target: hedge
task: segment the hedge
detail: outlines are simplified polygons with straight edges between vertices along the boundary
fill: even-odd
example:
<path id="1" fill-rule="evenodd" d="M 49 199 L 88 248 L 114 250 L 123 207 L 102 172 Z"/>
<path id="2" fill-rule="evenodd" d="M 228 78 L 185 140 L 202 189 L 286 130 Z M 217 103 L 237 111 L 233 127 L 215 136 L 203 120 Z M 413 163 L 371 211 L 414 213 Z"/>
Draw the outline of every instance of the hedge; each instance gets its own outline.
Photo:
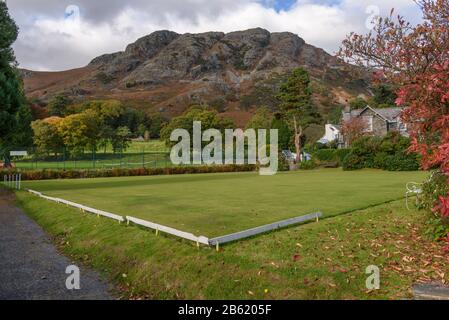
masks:
<path id="1" fill-rule="evenodd" d="M 146 168 L 124 169 L 119 168 L 115 169 L 100 169 L 78 170 L 28 170 L 24 171 L 16 170 L 10 171 L 4 170 L 0 171 L 0 175 L 20 173 L 22 176 L 22 180 L 38 180 L 61 179 L 74 179 L 91 178 L 110 177 L 133 176 L 169 175 L 184 174 L 212 173 L 231 172 L 244 172 L 255 171 L 258 167 L 255 165 L 212 165 L 210 166 L 184 166 L 161 168 Z"/>
<path id="2" fill-rule="evenodd" d="M 402 136 L 395 132 L 391 132 L 384 137 L 366 136 L 357 140 L 352 144 L 352 148 L 349 154 L 343 159 L 343 170 L 355 170 L 365 168 L 373 168 L 391 171 L 414 171 L 420 168 L 418 155 L 407 151 L 410 146 L 410 139 Z"/>
<path id="3" fill-rule="evenodd" d="M 349 154 L 351 150 L 349 149 L 318 149 L 320 150 L 316 150 L 313 154 L 313 157 L 317 160 L 322 163 L 332 162 L 336 162 L 337 164 L 341 165 L 345 157 Z"/>

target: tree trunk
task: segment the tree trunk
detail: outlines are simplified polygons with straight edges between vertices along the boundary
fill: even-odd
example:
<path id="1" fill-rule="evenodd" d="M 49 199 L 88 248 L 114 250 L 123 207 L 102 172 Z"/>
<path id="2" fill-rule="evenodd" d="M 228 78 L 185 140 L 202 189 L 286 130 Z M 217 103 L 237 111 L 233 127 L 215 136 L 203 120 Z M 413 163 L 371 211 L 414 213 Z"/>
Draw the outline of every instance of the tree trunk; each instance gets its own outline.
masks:
<path id="1" fill-rule="evenodd" d="M 301 143 L 301 139 L 303 132 L 302 127 L 297 125 L 296 116 L 293 116 L 294 126 L 295 133 L 294 134 L 294 141 L 296 152 L 296 163 L 300 163 L 301 161 L 301 154 L 302 148 Z"/>

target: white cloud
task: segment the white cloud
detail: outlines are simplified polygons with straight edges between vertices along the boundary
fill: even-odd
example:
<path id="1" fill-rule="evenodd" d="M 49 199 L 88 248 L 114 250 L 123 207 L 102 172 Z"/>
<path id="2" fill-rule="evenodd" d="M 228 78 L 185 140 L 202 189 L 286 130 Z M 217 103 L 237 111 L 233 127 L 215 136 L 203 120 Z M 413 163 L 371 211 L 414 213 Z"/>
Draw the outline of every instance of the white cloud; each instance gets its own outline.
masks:
<path id="1" fill-rule="evenodd" d="M 368 15 L 365 9 L 371 5 L 378 5 L 381 15 L 388 15 L 392 6 L 397 12 L 412 15 L 412 19 L 417 20 L 419 15 L 416 5 L 410 0 L 342 0 L 337 3 L 324 1 L 300 0 L 287 11 L 282 10 L 278 12 L 259 1 L 243 0 L 190 0 L 186 1 L 164 0 L 148 1 L 135 0 L 126 2 L 112 1 L 104 7 L 89 7 L 91 2 L 86 2 L 85 6 L 80 5 L 80 19 L 65 18 L 63 13 L 54 15 L 54 1 L 47 7 L 35 8 L 37 14 L 27 13 L 25 5 L 13 7 L 11 11 L 21 28 L 20 36 L 15 45 L 16 55 L 21 67 L 43 70 L 58 70 L 79 67 L 87 64 L 94 57 L 104 53 L 123 50 L 126 45 L 142 36 L 161 29 L 167 29 L 182 33 L 189 32 L 222 31 L 226 32 L 257 27 L 265 28 L 271 31 L 287 31 L 296 33 L 309 43 L 322 48 L 332 53 L 336 51 L 341 41 L 351 31 L 363 32 L 367 31 L 365 26 Z"/>

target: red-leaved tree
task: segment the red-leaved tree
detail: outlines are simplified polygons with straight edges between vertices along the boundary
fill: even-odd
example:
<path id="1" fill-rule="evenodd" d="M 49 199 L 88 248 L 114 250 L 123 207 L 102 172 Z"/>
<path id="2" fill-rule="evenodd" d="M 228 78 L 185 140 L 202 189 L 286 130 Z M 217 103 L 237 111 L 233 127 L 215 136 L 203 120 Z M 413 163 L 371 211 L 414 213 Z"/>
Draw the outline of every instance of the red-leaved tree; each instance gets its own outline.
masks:
<path id="1" fill-rule="evenodd" d="M 377 80 L 391 82 L 399 87 L 397 105 L 405 108 L 401 118 L 408 125 L 412 141 L 411 151 L 419 153 L 422 157 L 422 168 L 427 169 L 438 169 L 449 175 L 449 0 L 415 0 L 416 4 L 420 7 L 423 14 L 423 22 L 414 26 L 405 21 L 403 17 L 394 15 L 393 9 L 389 17 L 380 19 L 374 29 L 367 35 L 350 34 L 343 43 L 339 55 L 348 62 L 371 68 Z M 440 198 L 434 209 L 444 216 L 449 212 L 449 194 Z"/>
<path id="2" fill-rule="evenodd" d="M 368 129 L 368 125 L 366 121 L 362 118 L 360 117 L 355 117 L 351 119 L 344 122 L 341 129 L 345 142 L 345 143 L 347 147 L 351 146 L 354 141 L 366 135 L 367 129 Z"/>

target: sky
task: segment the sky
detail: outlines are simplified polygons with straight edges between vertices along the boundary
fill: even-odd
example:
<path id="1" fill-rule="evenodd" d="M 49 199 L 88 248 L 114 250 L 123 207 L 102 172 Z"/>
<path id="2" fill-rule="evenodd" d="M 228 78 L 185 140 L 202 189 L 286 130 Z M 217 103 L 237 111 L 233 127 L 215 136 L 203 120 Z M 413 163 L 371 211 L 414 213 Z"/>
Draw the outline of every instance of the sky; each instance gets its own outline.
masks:
<path id="1" fill-rule="evenodd" d="M 264 28 L 272 32 L 290 31 L 297 34 L 310 44 L 320 47 L 332 54 L 337 51 L 342 40 L 352 31 L 363 33 L 369 32 L 371 19 L 376 15 L 387 16 L 392 8 L 413 23 L 420 21 L 420 13 L 415 3 L 411 0 L 94 0 L 7 0 L 10 13 L 20 28 L 19 38 L 13 46 L 20 67 L 40 71 L 54 71 L 70 69 L 85 66 L 95 57 L 105 53 L 123 51 L 126 45 L 141 37 L 157 30 L 170 30 L 180 33 L 193 33 L 211 31 L 219 31 L 228 32 L 258 27 Z"/>

